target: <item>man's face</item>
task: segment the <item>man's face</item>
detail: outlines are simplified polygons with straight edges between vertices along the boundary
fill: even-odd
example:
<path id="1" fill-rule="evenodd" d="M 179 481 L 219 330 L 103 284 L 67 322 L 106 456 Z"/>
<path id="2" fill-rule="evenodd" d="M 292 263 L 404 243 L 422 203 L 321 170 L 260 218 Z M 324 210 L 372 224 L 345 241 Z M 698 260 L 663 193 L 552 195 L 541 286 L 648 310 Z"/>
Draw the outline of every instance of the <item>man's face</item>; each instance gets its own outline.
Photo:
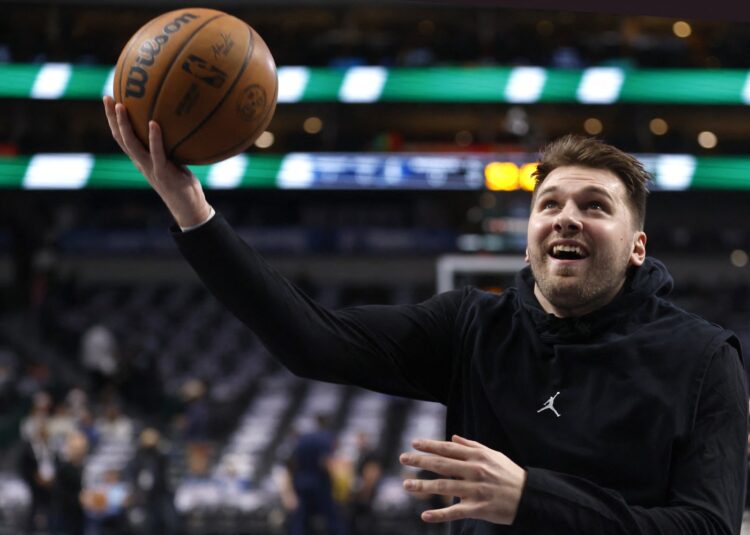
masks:
<path id="1" fill-rule="evenodd" d="M 637 230 L 627 197 L 627 189 L 620 179 L 610 171 L 576 166 L 558 167 L 551 172 L 537 190 L 529 221 L 527 257 L 536 281 L 535 293 L 544 309 L 559 316 L 583 315 L 605 305 L 615 297 L 624 284 L 627 268 L 632 265 L 641 265 L 645 257 L 646 234 Z"/>

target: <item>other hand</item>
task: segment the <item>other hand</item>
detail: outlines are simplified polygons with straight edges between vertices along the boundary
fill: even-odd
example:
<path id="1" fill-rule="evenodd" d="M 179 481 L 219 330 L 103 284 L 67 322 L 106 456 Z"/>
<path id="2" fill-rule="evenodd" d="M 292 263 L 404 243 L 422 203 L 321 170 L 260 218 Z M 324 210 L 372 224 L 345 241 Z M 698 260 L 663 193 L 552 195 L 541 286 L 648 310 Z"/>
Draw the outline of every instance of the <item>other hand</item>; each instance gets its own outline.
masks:
<path id="1" fill-rule="evenodd" d="M 476 442 L 454 435 L 451 442 L 425 439 L 418 439 L 413 442 L 414 449 L 428 454 L 403 453 L 400 457 L 400 462 L 405 465 L 427 470 L 449 478 L 430 480 L 408 479 L 404 482 L 405 489 L 411 492 L 435 494 L 460 498 L 459 502 L 445 508 L 425 511 L 421 518 L 427 522 L 444 522 L 467 518 L 479 519 L 498 524 L 510 525 L 514 521 L 526 479 L 526 471 L 503 454 Z"/>

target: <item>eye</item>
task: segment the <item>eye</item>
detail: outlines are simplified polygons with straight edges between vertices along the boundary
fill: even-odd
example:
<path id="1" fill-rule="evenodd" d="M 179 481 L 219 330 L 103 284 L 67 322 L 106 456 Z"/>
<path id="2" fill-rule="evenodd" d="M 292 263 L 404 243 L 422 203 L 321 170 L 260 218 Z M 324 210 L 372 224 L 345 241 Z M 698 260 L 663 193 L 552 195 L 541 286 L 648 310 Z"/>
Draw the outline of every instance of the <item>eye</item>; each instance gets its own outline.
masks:
<path id="1" fill-rule="evenodd" d="M 595 210 L 604 210 L 604 207 L 602 203 L 598 201 L 592 201 L 588 203 L 588 208 Z"/>
<path id="2" fill-rule="evenodd" d="M 549 209 L 554 208 L 558 206 L 558 204 L 556 201 L 548 199 L 549 200 L 546 200 L 542 201 L 541 205 L 542 209 Z"/>

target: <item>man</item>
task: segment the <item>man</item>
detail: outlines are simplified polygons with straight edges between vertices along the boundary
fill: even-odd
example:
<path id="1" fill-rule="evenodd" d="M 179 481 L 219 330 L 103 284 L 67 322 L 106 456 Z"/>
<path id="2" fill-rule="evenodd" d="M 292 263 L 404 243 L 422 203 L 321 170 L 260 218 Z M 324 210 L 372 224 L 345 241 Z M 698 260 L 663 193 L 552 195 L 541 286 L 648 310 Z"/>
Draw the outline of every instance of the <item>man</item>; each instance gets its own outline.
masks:
<path id="1" fill-rule="evenodd" d="M 56 475 L 55 470 L 56 454 L 49 430 L 49 422 L 45 417 L 34 421 L 34 426 L 29 426 L 28 436 L 24 436 L 24 441 L 19 458 L 19 474 L 28 487 L 31 495 L 31 503 L 26 527 L 27 533 L 32 533 L 38 530 L 46 531 L 51 525 L 52 501 L 52 493 Z"/>
<path id="2" fill-rule="evenodd" d="M 356 435 L 357 453 L 354 464 L 353 476 L 353 484 L 349 494 L 348 504 L 349 530 L 351 534 L 365 535 L 372 532 L 375 514 L 372 509 L 381 481 L 383 473 L 383 468 L 380 456 L 371 441 L 370 433 L 360 429 Z"/>
<path id="3" fill-rule="evenodd" d="M 129 505 L 132 510 L 139 510 L 143 518 L 140 526 L 142 533 L 174 533 L 172 508 L 173 498 L 169 483 L 169 454 L 164 449 L 159 431 L 152 427 L 146 427 L 141 431 L 138 441 L 138 448 L 128 466 L 126 472 L 131 491 L 131 499 Z"/>
<path id="4" fill-rule="evenodd" d="M 64 448 L 61 457 L 57 459 L 56 474 L 52 490 L 52 499 L 55 521 L 53 532 L 68 535 L 76 535 L 84 532 L 85 519 L 81 499 L 84 465 L 89 449 L 88 438 L 81 432 L 73 429 L 65 438 Z"/>
<path id="5" fill-rule="evenodd" d="M 663 264 L 646 257 L 646 236 L 643 231 L 648 175 L 634 158 L 596 140 L 569 137 L 552 144 L 542 153 L 529 223 L 527 256 L 530 266 L 519 273 L 516 286 L 499 296 L 469 288 L 440 294 L 418 305 L 355 307 L 333 312 L 316 304 L 267 265 L 209 206 L 197 180 L 189 171 L 166 160 L 157 123 L 150 124 L 150 151 L 138 143 L 130 128 L 125 108 L 105 98 L 105 109 L 114 137 L 168 206 L 180 229 L 173 231 L 179 248 L 214 294 L 261 337 L 268 348 L 294 373 L 319 380 L 350 383 L 388 393 L 445 403 L 449 441 L 415 440 L 417 452 L 401 455 L 401 463 L 443 475 L 443 479 L 404 481 L 406 489 L 454 497 L 452 506 L 422 513 L 426 522 L 453 521 L 453 533 L 578 534 L 726 534 L 739 532 L 743 504 L 748 395 L 735 335 L 681 310 L 664 300 L 673 283 Z"/>
<path id="6" fill-rule="evenodd" d="M 325 526 L 323 533 L 334 535 L 344 534 L 344 530 L 339 511 L 334 499 L 331 472 L 331 463 L 335 448 L 335 439 L 330 430 L 330 418 L 324 414 L 318 414 L 316 418 L 316 428 L 299 436 L 288 463 L 288 468 L 293 491 L 296 498 L 296 506 L 291 514 L 289 529 L 289 535 L 305 535 L 318 531 L 313 527 L 317 522 Z"/>

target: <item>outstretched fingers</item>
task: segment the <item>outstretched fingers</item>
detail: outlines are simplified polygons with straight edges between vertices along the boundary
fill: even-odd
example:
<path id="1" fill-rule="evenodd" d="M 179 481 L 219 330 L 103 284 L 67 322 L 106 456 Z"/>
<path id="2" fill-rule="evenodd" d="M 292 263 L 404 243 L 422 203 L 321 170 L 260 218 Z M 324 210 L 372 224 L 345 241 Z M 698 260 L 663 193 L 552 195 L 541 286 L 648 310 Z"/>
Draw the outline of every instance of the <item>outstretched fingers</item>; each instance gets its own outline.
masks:
<path id="1" fill-rule="evenodd" d="M 478 442 L 455 435 L 448 441 L 418 439 L 413 442 L 414 448 L 426 454 L 404 453 L 400 459 L 402 464 L 425 469 L 441 475 L 441 479 L 427 480 L 409 479 L 404 482 L 404 487 L 408 492 L 434 494 L 459 498 L 460 502 L 449 507 L 424 512 L 422 518 L 427 522 L 445 522 L 463 518 L 476 518 L 498 524 L 512 524 L 516 516 L 526 479 L 526 471 L 500 452 L 491 449 Z"/>
<path id="2" fill-rule="evenodd" d="M 467 460 L 471 458 L 474 451 L 472 447 L 462 444 L 453 442 L 441 441 L 429 439 L 415 439 L 412 444 L 415 449 L 423 452 L 459 460 Z"/>
<path id="3" fill-rule="evenodd" d="M 471 440 L 465 438 L 458 435 L 453 435 L 451 440 L 455 443 L 460 444 L 466 446 L 470 448 L 482 448 L 484 447 L 481 443 Z"/>
<path id="4" fill-rule="evenodd" d="M 424 493 L 455 497 L 464 498 L 470 495 L 472 491 L 472 487 L 463 481 L 450 479 L 436 479 L 432 480 L 414 479 L 406 479 L 403 484 L 405 489 L 410 492 Z"/>
<path id="5" fill-rule="evenodd" d="M 404 453 L 399 457 L 400 462 L 404 465 L 422 469 L 445 476 L 464 479 L 470 476 L 470 468 L 466 462 L 434 455 L 421 455 L 410 453 Z"/>

